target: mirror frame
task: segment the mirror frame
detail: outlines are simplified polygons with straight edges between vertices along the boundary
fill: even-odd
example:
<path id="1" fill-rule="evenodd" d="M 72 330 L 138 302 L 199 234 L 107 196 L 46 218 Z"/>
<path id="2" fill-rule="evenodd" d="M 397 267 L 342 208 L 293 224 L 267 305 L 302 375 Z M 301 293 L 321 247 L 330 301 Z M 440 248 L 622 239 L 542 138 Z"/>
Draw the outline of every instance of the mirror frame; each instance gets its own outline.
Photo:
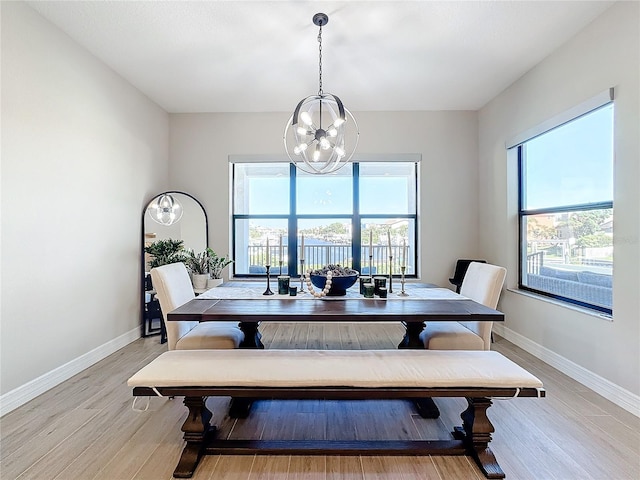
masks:
<path id="1" fill-rule="evenodd" d="M 167 190 L 154 195 L 146 202 L 143 208 L 141 217 L 140 270 L 140 315 L 141 337 L 143 338 L 159 334 L 162 336 L 161 343 L 164 343 L 165 339 L 163 319 L 161 319 L 161 329 L 159 333 L 155 331 L 148 333 L 146 329 L 145 314 L 145 276 L 146 270 L 144 250 L 145 244 L 145 216 L 148 208 L 153 200 L 165 194 L 180 194 L 188 197 L 195 201 L 202 210 L 205 222 L 205 247 L 209 247 L 209 237 L 208 218 L 206 210 L 201 202 L 191 194 L 182 191 L 174 190 Z"/>

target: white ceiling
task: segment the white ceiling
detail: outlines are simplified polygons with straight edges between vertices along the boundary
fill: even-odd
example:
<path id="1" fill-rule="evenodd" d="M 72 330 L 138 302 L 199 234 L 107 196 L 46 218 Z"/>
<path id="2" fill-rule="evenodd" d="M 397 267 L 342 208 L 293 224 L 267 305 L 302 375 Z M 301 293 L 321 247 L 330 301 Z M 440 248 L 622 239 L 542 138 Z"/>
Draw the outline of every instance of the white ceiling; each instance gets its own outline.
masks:
<path id="1" fill-rule="evenodd" d="M 29 1 L 29 5 L 169 112 L 278 112 L 292 110 L 301 98 L 318 92 L 318 28 L 311 22 L 314 14 L 321 11 L 329 15 L 329 24 L 323 28 L 323 91 L 338 95 L 351 111 L 436 110 L 477 110 L 615 3 L 608 1 L 261 1 Z"/>

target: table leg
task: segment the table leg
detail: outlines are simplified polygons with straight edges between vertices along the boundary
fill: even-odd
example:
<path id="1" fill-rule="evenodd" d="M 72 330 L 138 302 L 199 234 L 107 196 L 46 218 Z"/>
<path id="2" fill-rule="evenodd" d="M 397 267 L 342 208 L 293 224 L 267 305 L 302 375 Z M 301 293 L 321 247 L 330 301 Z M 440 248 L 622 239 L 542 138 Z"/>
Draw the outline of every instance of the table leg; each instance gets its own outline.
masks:
<path id="1" fill-rule="evenodd" d="M 256 322 L 240 322 L 239 327 L 244 334 L 244 340 L 240 344 L 240 348 L 245 348 L 264 349 L 264 346 L 261 341 L 261 335 L 258 328 L 260 323 Z"/>
<path id="2" fill-rule="evenodd" d="M 244 332 L 244 339 L 240 344 L 240 348 L 247 349 L 264 349 L 264 345 L 261 341 L 261 335 L 259 331 L 259 322 L 239 322 L 239 328 Z M 232 398 L 229 410 L 229 416 L 232 418 L 247 418 L 250 412 L 254 399 L 248 398 Z"/>
<path id="3" fill-rule="evenodd" d="M 251 410 L 252 404 L 255 399 L 249 398 L 244 398 L 232 397 L 229 408 L 229 418 L 238 418 L 243 419 L 248 417 Z"/>
<path id="4" fill-rule="evenodd" d="M 424 322 L 403 322 L 406 329 L 405 336 L 398 346 L 399 349 L 424 349 L 424 345 L 420 338 L 420 333 L 424 330 L 425 326 Z M 439 410 L 432 398 L 422 398 L 413 400 L 416 410 L 422 418 L 434 419 L 439 418 L 440 414 Z"/>
<path id="5" fill-rule="evenodd" d="M 425 327 L 424 322 L 403 322 L 406 330 L 404 337 L 398 346 L 399 349 L 424 349 L 424 345 L 419 337 L 421 332 Z"/>
<path id="6" fill-rule="evenodd" d="M 418 399 L 414 399 L 413 402 L 416 408 L 417 413 L 419 414 L 421 418 L 430 419 L 435 419 L 439 418 L 440 414 L 439 410 L 437 406 L 432 398 L 422 398 Z"/>

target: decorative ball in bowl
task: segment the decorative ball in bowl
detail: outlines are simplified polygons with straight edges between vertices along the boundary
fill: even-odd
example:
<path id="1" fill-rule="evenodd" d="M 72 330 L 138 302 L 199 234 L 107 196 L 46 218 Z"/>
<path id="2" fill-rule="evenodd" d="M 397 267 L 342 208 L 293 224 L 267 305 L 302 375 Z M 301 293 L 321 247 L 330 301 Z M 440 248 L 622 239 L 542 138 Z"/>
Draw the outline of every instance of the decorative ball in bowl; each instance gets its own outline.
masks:
<path id="1" fill-rule="evenodd" d="M 327 273 L 330 271 L 332 275 L 332 281 L 331 286 L 326 296 L 342 296 L 346 295 L 346 290 L 355 284 L 359 276 L 359 272 L 349 268 L 342 267 L 339 265 L 327 265 L 321 269 L 313 270 L 310 274 L 310 280 L 315 287 L 321 290 L 325 288 L 327 277 Z"/>

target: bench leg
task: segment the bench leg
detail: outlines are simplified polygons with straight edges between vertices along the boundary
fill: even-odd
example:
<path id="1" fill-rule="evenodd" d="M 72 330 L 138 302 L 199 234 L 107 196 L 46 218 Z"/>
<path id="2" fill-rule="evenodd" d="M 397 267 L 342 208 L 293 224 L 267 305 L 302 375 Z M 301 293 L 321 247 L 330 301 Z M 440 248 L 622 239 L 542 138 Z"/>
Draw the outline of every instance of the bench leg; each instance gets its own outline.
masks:
<path id="1" fill-rule="evenodd" d="M 468 408 L 460 414 L 463 421 L 462 427 L 455 427 L 453 433 L 454 437 L 465 441 L 470 456 L 473 458 L 484 474 L 486 478 L 493 479 L 501 479 L 506 477 L 498 463 L 493 453 L 488 446 L 491 440 L 491 434 L 495 431 L 493 426 L 487 416 L 487 409 L 493 404 L 490 398 L 467 398 Z"/>
<path id="2" fill-rule="evenodd" d="M 184 434 L 183 438 L 187 442 L 173 475 L 176 478 L 190 478 L 192 477 L 202 455 L 208 438 L 215 432 L 215 428 L 209 424 L 212 414 L 205 405 L 205 401 L 206 397 L 184 397 L 184 405 L 188 407 L 189 413 L 182 427 Z"/>

